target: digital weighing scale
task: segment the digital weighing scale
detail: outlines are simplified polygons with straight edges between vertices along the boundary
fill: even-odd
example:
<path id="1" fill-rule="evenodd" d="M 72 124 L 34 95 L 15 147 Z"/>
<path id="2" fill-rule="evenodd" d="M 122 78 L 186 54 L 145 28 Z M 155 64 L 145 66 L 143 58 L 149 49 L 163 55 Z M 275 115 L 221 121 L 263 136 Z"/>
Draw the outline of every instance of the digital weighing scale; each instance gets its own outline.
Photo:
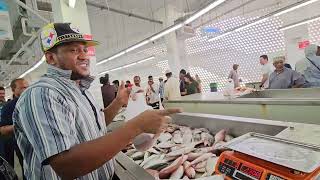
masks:
<path id="1" fill-rule="evenodd" d="M 232 151 L 226 151 L 221 154 L 215 169 L 215 174 L 224 174 L 226 175 L 225 179 L 231 180 L 320 180 L 320 147 L 315 145 L 306 144 L 257 133 L 248 133 L 227 143 L 224 147 Z"/>

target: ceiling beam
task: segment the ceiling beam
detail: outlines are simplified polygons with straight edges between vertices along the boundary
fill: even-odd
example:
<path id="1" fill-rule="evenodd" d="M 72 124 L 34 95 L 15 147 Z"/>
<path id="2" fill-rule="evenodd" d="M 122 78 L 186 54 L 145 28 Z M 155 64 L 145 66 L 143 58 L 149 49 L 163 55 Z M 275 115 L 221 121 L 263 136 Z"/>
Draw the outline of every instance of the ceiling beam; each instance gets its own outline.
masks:
<path id="1" fill-rule="evenodd" d="M 163 22 L 158 20 L 153 19 L 146 17 L 141 16 L 136 14 L 131 13 L 121 10 L 109 7 L 106 5 L 100 5 L 102 4 L 86 1 L 87 3 L 87 5 L 101 9 L 108 9 L 106 10 L 110 11 L 120 14 L 125 15 L 129 17 L 132 17 L 147 21 L 159 24 L 163 24 Z"/>

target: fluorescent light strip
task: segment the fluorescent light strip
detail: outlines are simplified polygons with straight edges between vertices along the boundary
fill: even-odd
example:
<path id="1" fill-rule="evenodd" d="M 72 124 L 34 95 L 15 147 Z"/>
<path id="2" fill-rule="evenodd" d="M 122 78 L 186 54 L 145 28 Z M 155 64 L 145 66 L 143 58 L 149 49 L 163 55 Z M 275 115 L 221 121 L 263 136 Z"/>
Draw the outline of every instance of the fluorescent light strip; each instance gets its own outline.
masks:
<path id="1" fill-rule="evenodd" d="M 69 7 L 74 8 L 75 8 L 76 0 L 69 0 Z"/>
<path id="2" fill-rule="evenodd" d="M 270 17 L 265 17 L 267 18 L 263 18 L 248 24 L 238 28 L 235 30 L 233 31 L 238 32 L 248 28 L 260 23 L 267 21 L 269 18 Z"/>
<path id="3" fill-rule="evenodd" d="M 216 0 L 203 9 L 197 12 L 186 20 L 184 23 L 180 23 L 166 29 L 152 36 L 146 40 L 145 40 L 122 51 L 106 59 L 102 60 L 95 65 L 99 65 L 107 62 L 123 55 L 126 53 L 133 51 L 133 50 L 138 48 L 149 43 L 150 42 L 158 39 L 180 28 L 184 26 L 184 24 L 188 24 L 193 21 L 197 19 L 208 12 L 221 4 L 227 0 Z"/>
<path id="4" fill-rule="evenodd" d="M 279 16 L 284 14 L 295 10 L 308 5 L 318 1 L 319 0 L 310 0 L 305 2 L 304 2 L 298 5 L 293 5 L 295 6 L 290 7 L 287 9 L 283 11 L 281 11 L 275 14 L 274 16 Z"/>
<path id="5" fill-rule="evenodd" d="M 28 74 L 36 69 L 44 62 L 45 62 L 45 56 L 43 56 L 39 62 L 38 62 L 32 67 L 19 76 L 19 78 L 22 78 Z"/>
<path id="6" fill-rule="evenodd" d="M 206 7 L 197 12 L 193 15 L 187 19 L 185 20 L 184 24 L 188 24 L 197 19 L 211 10 L 218 6 L 226 1 L 227 0 L 218 0 L 214 1 L 214 2 L 210 4 Z"/>
<path id="7" fill-rule="evenodd" d="M 182 27 L 183 25 L 181 22 L 180 24 L 174 25 L 155 35 L 151 37 L 147 40 L 145 40 L 139 43 L 124 50 L 106 59 L 102 60 L 95 65 L 99 65 L 102 64 L 119 57 L 125 54 L 146 44 L 150 42 L 160 38 Z"/>
<path id="8" fill-rule="evenodd" d="M 272 16 L 276 16 L 275 17 L 292 11 L 310 4 L 320 0 L 310 0 L 305 2 L 304 2 L 297 5 L 292 5 L 288 7 L 283 8 L 273 13 L 271 13 L 268 15 L 264 16 L 261 18 L 250 23 L 236 28 L 232 30 L 215 37 L 208 40 L 210 42 L 217 40 L 228 35 L 229 35 L 234 32 L 238 32 L 242 30 L 252 26 L 258 24 L 267 20 Z M 307 23 L 309 23 L 308 21 Z"/>
<path id="9" fill-rule="evenodd" d="M 137 63 L 141 63 L 146 62 L 150 60 L 155 59 L 155 57 L 153 56 L 150 57 L 143 60 L 138 61 Z"/>
<path id="10" fill-rule="evenodd" d="M 133 46 L 132 46 L 125 50 L 126 53 L 130 52 L 134 50 L 147 44 L 151 41 L 147 40 L 144 40 L 146 41 L 143 41 Z"/>
<path id="11" fill-rule="evenodd" d="M 311 18 L 301 21 L 300 21 L 296 23 L 290 24 L 286 26 L 279 28 L 279 30 L 283 31 L 294 28 L 295 27 L 310 23 L 320 19 L 320 16 L 318 16 L 316 17 Z"/>
<path id="12" fill-rule="evenodd" d="M 184 26 L 183 25 L 182 23 L 179 24 L 177 24 L 159 33 L 155 35 L 150 38 L 150 41 L 153 41 L 158 39 L 178 29 Z"/>
<path id="13" fill-rule="evenodd" d="M 217 40 L 229 35 L 230 34 L 233 32 L 227 32 L 223 34 L 212 38 L 208 40 L 209 42 Z"/>
<path id="14" fill-rule="evenodd" d="M 104 71 L 98 74 L 99 76 L 109 72 L 111 72 L 122 69 L 130 67 L 135 65 L 140 64 L 144 62 L 149 61 L 156 58 L 154 57 L 156 56 L 152 56 L 150 57 L 142 60 L 138 60 L 140 61 L 135 62 L 122 66 L 112 69 Z"/>

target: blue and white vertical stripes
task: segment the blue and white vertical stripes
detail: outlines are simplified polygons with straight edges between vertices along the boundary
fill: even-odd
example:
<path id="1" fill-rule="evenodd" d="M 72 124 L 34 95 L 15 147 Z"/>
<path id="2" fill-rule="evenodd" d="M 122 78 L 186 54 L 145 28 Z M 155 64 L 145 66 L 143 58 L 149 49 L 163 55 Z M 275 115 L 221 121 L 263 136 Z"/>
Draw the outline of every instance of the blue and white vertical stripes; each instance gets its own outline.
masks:
<path id="1" fill-rule="evenodd" d="M 90 93 L 87 90 L 94 78 L 90 77 L 80 80 L 80 88 L 74 81 L 70 80 L 71 75 L 71 71 L 62 70 L 58 68 L 49 65 L 47 74 L 45 75 L 37 82 L 30 87 L 23 93 L 18 102 L 13 116 L 15 128 L 15 132 L 18 145 L 23 155 L 24 159 L 25 176 L 31 180 L 37 179 L 50 180 L 56 180 L 60 179 L 51 167 L 46 160 L 53 156 L 69 149 L 78 144 L 88 141 L 96 139 L 106 134 L 107 130 L 104 115 Z M 101 167 L 82 177 L 77 178 L 80 180 L 89 180 L 112 179 L 114 172 L 113 160 L 111 160 Z M 82 93 L 86 93 L 87 99 Z M 96 113 L 92 109 L 95 107 Z"/>

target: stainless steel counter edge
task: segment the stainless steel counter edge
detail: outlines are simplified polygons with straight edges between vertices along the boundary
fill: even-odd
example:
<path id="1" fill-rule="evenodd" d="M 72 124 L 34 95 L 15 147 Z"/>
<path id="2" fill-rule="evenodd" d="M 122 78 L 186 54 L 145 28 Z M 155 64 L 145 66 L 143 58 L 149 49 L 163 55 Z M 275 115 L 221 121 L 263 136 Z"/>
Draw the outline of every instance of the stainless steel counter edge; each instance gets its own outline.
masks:
<path id="1" fill-rule="evenodd" d="M 219 104 L 256 104 L 275 105 L 302 105 L 315 106 L 319 106 L 320 104 L 320 99 L 309 99 L 311 98 L 303 99 L 299 98 L 295 99 L 291 99 L 273 98 L 244 98 L 240 99 L 234 98 L 233 99 L 229 98 L 229 99 L 209 100 L 179 100 L 165 101 L 164 104 L 169 103 L 204 103 L 208 104 L 212 103 Z"/>
<path id="2" fill-rule="evenodd" d="M 281 138 L 282 138 L 294 141 L 312 144 L 320 146 L 320 125 L 310 124 L 299 123 L 270 120 L 259 119 L 253 118 L 249 118 L 232 116 L 216 115 L 211 114 L 193 113 L 188 113 L 184 112 L 186 113 L 181 113 L 181 115 L 193 116 L 209 118 L 217 119 L 221 119 L 227 121 L 235 121 L 252 123 L 256 123 L 268 125 L 282 126 L 287 127 L 287 128 L 275 136 Z M 319 120 L 320 122 L 320 117 Z"/>

